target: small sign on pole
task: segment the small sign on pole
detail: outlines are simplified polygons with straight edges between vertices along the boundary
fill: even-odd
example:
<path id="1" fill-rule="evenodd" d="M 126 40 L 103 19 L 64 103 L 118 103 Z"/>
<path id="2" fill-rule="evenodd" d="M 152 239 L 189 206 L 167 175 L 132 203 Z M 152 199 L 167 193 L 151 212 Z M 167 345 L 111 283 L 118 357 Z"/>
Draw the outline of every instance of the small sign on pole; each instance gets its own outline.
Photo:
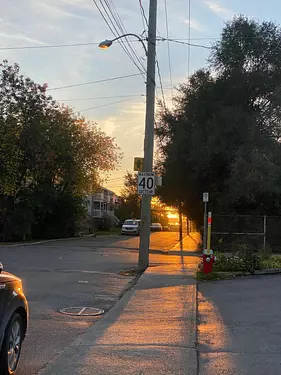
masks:
<path id="1" fill-rule="evenodd" d="M 134 159 L 134 171 L 139 171 L 140 173 L 143 169 L 144 158 L 136 157 Z"/>
<path id="2" fill-rule="evenodd" d="M 210 193 L 206 192 L 204 193 L 203 194 L 203 202 L 205 203 L 209 202 L 209 194 Z"/>
<path id="3" fill-rule="evenodd" d="M 155 193 L 155 173 L 153 172 L 139 172 L 138 175 L 138 194 L 143 195 L 148 195 L 153 196 Z"/>

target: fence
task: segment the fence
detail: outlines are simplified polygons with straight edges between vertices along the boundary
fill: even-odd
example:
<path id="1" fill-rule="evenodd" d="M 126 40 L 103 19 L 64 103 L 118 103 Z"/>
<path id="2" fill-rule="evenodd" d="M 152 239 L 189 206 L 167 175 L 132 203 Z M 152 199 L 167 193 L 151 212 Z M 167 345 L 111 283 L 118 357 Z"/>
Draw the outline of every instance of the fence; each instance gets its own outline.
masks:
<path id="1" fill-rule="evenodd" d="M 265 215 L 261 216 L 247 215 L 213 215 L 212 232 L 212 248 L 216 250 L 228 252 L 229 251 L 233 251 L 233 247 L 239 242 L 247 244 L 252 247 L 259 249 L 265 249 L 269 246 L 273 252 L 281 252 L 281 216 L 269 216 Z"/>

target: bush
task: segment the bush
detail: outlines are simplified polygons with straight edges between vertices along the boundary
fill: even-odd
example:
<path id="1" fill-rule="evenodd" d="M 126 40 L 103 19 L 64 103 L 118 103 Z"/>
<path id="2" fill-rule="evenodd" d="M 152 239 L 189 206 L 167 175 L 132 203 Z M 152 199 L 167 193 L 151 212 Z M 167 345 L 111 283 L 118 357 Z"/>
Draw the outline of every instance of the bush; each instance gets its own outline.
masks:
<path id="1" fill-rule="evenodd" d="M 281 257 L 275 256 L 271 257 L 273 258 L 267 259 L 263 259 L 261 262 L 261 268 L 264 269 L 270 269 L 281 268 Z"/>
<path id="2" fill-rule="evenodd" d="M 262 269 L 261 257 L 259 253 L 255 250 L 244 244 L 238 244 L 236 247 L 236 251 L 234 255 L 229 257 L 223 254 L 217 254 L 217 260 L 214 266 L 214 270 L 220 272 L 239 272 L 237 271 L 248 272 L 254 274 L 256 270 Z"/>

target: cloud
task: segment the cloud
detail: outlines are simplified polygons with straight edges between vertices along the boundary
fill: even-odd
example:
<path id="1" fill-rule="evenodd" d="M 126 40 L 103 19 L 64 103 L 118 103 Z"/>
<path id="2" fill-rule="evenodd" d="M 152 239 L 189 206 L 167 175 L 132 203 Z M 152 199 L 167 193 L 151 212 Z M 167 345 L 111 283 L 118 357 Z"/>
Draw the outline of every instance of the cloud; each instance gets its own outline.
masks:
<path id="1" fill-rule="evenodd" d="M 99 124 L 104 132 L 105 131 L 107 135 L 112 136 L 113 136 L 116 128 L 116 124 L 117 118 L 115 117 L 110 117 L 105 120 L 99 123 Z"/>
<path id="2" fill-rule="evenodd" d="M 42 41 L 32 38 L 29 37 L 25 35 L 20 33 L 16 34 L 9 34 L 4 32 L 0 32 L 0 37 L 13 40 L 19 40 L 24 41 L 28 43 L 33 44 L 43 45 L 46 44 Z"/>
<path id="3" fill-rule="evenodd" d="M 224 19 L 228 19 L 233 17 L 233 11 L 229 9 L 224 7 L 219 3 L 215 1 L 211 0 L 204 0 L 204 2 L 212 12 L 213 12 L 220 17 Z"/>
<path id="4" fill-rule="evenodd" d="M 191 29 L 198 31 L 204 31 L 205 29 L 205 27 L 197 21 L 195 20 L 190 20 L 190 25 Z M 189 20 L 182 17 L 181 18 L 182 22 L 188 25 L 189 25 Z"/>

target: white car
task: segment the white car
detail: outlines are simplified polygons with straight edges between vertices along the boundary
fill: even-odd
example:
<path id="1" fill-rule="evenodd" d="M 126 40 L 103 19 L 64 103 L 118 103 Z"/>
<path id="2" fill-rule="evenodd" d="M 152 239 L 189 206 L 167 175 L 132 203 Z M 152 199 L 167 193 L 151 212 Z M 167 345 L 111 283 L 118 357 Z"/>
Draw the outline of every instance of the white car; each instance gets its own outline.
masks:
<path id="1" fill-rule="evenodd" d="M 126 219 L 123 225 L 122 224 L 121 234 L 123 235 L 130 234 L 135 235 L 139 235 L 140 231 L 140 226 L 141 220 L 129 219 L 127 221 Z"/>
<path id="2" fill-rule="evenodd" d="M 162 231 L 162 225 L 159 223 L 151 223 L 150 227 L 150 231 Z"/>

